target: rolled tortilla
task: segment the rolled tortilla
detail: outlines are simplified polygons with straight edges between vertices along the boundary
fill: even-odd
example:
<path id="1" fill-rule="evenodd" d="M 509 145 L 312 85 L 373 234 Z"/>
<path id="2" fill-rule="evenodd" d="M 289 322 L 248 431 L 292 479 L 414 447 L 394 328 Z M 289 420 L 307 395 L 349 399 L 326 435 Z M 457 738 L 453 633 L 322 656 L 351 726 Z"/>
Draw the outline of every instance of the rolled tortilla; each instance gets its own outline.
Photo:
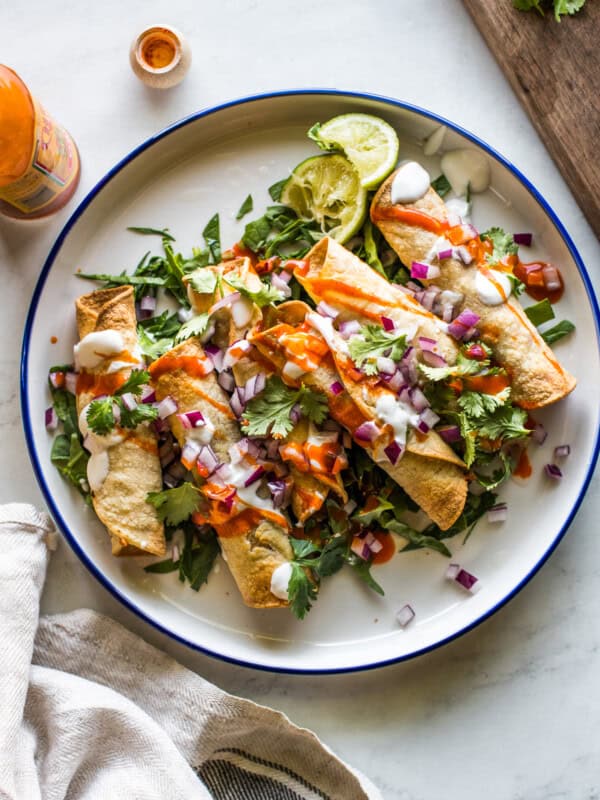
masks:
<path id="1" fill-rule="evenodd" d="M 420 305 L 413 297 L 391 283 L 331 237 L 325 237 L 309 251 L 305 258 L 306 267 L 295 267 L 294 275 L 315 303 L 324 301 L 340 310 L 342 319 L 357 319 L 363 323 L 374 322 L 380 324 L 382 316 L 393 320 L 398 328 L 414 330 L 414 345 L 419 351 L 418 336 L 437 339 L 439 352 L 449 364 L 455 362 L 458 349 L 455 341 L 445 333 L 444 323 Z"/>
<path id="2" fill-rule="evenodd" d="M 359 443 L 378 464 L 422 509 L 442 530 L 446 530 L 458 519 L 464 507 L 467 493 L 467 482 L 464 464 L 446 443 L 433 431 L 424 436 L 418 436 L 412 431 L 403 457 L 394 465 L 386 458 L 381 458 L 380 443 Z M 347 375 L 340 374 L 336 371 L 332 355 L 322 359 L 317 367 L 302 376 L 302 383 L 327 397 L 331 417 L 353 434 L 360 425 L 375 418 L 374 403 L 358 403 L 364 387 L 357 391 Z M 257 331 L 251 339 L 265 357 L 270 359 L 278 371 L 282 371 L 287 358 L 281 344 L 281 337 L 296 328 L 280 323 L 264 331 Z M 330 388 L 341 379 L 345 390 L 338 394 Z M 297 319 L 298 303 L 293 303 L 294 313 Z"/>
<path id="3" fill-rule="evenodd" d="M 237 422 L 230 408 L 227 396 L 217 382 L 214 372 L 206 372 L 202 365 L 207 361 L 198 338 L 190 338 L 151 364 L 150 371 L 159 401 L 169 395 L 178 403 L 178 413 L 199 409 L 214 431 L 210 444 L 220 462 L 230 463 L 229 448 L 241 438 Z M 276 568 L 292 560 L 293 556 L 287 533 L 283 526 L 267 516 L 247 515 L 242 514 L 214 526 L 219 538 L 223 554 L 244 601 L 249 607 L 264 608 L 286 606 L 288 602 L 271 594 L 271 578 Z M 168 420 L 173 433 L 183 449 L 189 433 L 174 413 Z"/>
<path id="4" fill-rule="evenodd" d="M 462 293 L 465 306 L 482 318 L 477 326 L 484 342 L 491 347 L 496 362 L 505 368 L 510 378 L 513 402 L 527 409 L 534 409 L 556 402 L 571 392 L 576 384 L 575 378 L 560 365 L 553 353 L 525 314 L 518 300 L 512 294 L 507 301 L 495 306 L 482 303 L 476 288 L 477 265 L 466 266 L 460 261 L 450 258 L 440 262 L 441 274 L 434 282 L 436 286 Z M 409 265 L 414 261 L 428 260 L 438 237 L 448 228 L 446 204 L 433 189 L 429 188 L 423 197 L 411 204 L 391 204 L 391 188 L 395 172 L 382 185 L 374 197 L 371 208 L 371 218 L 404 264 Z M 419 212 L 414 219 L 415 224 L 407 224 L 407 217 L 402 219 L 393 215 L 396 208 L 402 213 Z"/>
<path id="5" fill-rule="evenodd" d="M 120 430 L 114 438 L 116 442 L 105 451 L 108 462 L 108 470 L 102 484 L 92 491 L 92 502 L 97 515 L 107 528 L 111 538 L 113 555 L 126 555 L 146 553 L 165 555 L 164 529 L 155 509 L 146 502 L 147 493 L 162 489 L 162 478 L 156 435 L 147 423 L 133 430 Z M 115 341 L 122 342 L 123 348 L 120 352 L 110 352 L 104 359 L 99 352 L 96 366 L 80 369 L 77 386 L 77 408 L 79 415 L 93 399 L 101 395 L 112 394 L 126 381 L 133 369 L 142 366 L 139 362 L 133 287 L 127 286 L 95 291 L 76 300 L 76 316 L 79 339 L 103 332 L 116 332 Z M 94 460 L 93 454 L 88 465 L 88 477 Z"/>

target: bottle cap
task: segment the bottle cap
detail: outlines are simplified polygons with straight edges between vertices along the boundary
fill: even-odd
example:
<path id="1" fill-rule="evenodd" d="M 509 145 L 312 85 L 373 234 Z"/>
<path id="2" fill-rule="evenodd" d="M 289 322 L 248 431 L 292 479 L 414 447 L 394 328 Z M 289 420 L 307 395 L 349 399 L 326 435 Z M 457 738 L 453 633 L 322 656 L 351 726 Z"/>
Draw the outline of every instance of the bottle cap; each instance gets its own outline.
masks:
<path id="1" fill-rule="evenodd" d="M 184 77 L 189 69 L 191 62 L 191 51 L 183 35 L 173 27 L 166 25 L 153 25 L 140 33 L 132 43 L 130 50 L 130 63 L 135 74 L 147 85 L 153 88 L 165 89 L 177 85 Z"/>

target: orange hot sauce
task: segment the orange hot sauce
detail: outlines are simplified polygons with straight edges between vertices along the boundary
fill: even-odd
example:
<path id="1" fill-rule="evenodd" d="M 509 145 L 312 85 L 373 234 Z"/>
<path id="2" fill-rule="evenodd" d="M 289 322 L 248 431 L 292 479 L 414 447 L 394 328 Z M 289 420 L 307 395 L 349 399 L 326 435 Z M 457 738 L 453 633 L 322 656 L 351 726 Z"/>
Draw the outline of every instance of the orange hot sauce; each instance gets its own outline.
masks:
<path id="1" fill-rule="evenodd" d="M 4 65 L 0 65 L 0 212 L 15 219 L 33 219 L 46 216 L 62 208 L 69 200 L 77 188 L 80 172 L 79 156 L 75 143 L 67 131 L 56 123 L 38 102 L 32 97 L 24 83 L 15 72 Z"/>

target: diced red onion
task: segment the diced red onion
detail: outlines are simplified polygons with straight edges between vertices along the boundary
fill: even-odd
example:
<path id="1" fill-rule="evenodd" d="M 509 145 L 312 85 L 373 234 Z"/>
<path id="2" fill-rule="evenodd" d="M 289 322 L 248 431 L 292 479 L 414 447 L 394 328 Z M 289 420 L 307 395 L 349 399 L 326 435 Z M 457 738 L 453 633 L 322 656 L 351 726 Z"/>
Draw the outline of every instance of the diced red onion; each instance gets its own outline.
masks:
<path id="1" fill-rule="evenodd" d="M 239 418 L 242 414 L 244 409 L 244 405 L 243 396 L 240 389 L 236 388 L 233 392 L 230 399 L 230 406 L 234 414 Z"/>
<path id="2" fill-rule="evenodd" d="M 282 370 L 282 375 L 292 381 L 297 381 L 301 376 L 305 374 L 305 370 L 293 361 L 286 361 L 286 362 Z"/>
<path id="3" fill-rule="evenodd" d="M 121 416 L 121 409 L 119 405 L 115 403 L 114 403 L 112 407 L 114 419 L 117 424 L 120 422 Z"/>
<path id="4" fill-rule="evenodd" d="M 278 278 L 287 285 L 290 281 L 292 277 L 292 272 L 287 270 L 285 266 L 284 266 L 281 272 L 277 274 Z M 273 273 L 274 276 L 277 273 Z"/>
<path id="5" fill-rule="evenodd" d="M 394 321 L 390 318 L 385 316 L 381 316 L 381 322 L 385 331 L 389 332 L 395 330 L 395 325 Z"/>
<path id="6" fill-rule="evenodd" d="M 405 604 L 396 614 L 396 619 L 399 625 L 403 628 L 407 627 L 410 622 L 414 619 L 416 615 L 412 607 L 408 604 Z"/>
<path id="7" fill-rule="evenodd" d="M 223 369 L 223 364 L 225 352 L 214 344 L 210 343 L 205 345 L 204 349 L 206 354 L 208 355 L 212 362 L 216 371 L 220 373 Z"/>
<path id="8" fill-rule="evenodd" d="M 49 373 L 49 380 L 52 386 L 57 389 L 62 387 L 64 379 L 64 372 L 56 371 Z"/>
<path id="9" fill-rule="evenodd" d="M 338 395 L 343 392 L 344 388 L 342 384 L 338 381 L 334 381 L 330 386 L 330 390 L 334 395 Z"/>
<path id="10" fill-rule="evenodd" d="M 447 425 L 438 428 L 437 432 L 445 442 L 450 443 L 455 443 L 461 441 L 461 435 L 460 428 L 455 425 Z"/>
<path id="11" fill-rule="evenodd" d="M 188 441 L 185 444 L 182 450 L 180 459 L 184 466 L 191 468 L 199 455 L 201 448 L 196 442 Z"/>
<path id="12" fill-rule="evenodd" d="M 179 321 L 183 324 L 189 321 L 194 317 L 194 313 L 193 309 L 181 307 L 177 312 L 177 317 Z"/>
<path id="13" fill-rule="evenodd" d="M 241 295 L 239 291 L 234 291 L 226 295 L 218 301 L 213 304 L 208 312 L 211 314 L 218 310 L 232 305 L 240 299 Z"/>
<path id="14" fill-rule="evenodd" d="M 562 472 L 559 467 L 555 464 L 547 463 L 544 468 L 546 475 L 550 478 L 554 480 L 560 480 L 563 476 Z"/>
<path id="15" fill-rule="evenodd" d="M 258 480 L 265 474 L 265 470 L 263 466 L 258 466 L 249 475 L 244 482 L 244 486 L 247 487 L 254 483 Z"/>
<path id="16" fill-rule="evenodd" d="M 532 233 L 514 233 L 513 238 L 514 242 L 519 245 L 530 246 L 532 245 L 533 235 Z"/>
<path id="17" fill-rule="evenodd" d="M 447 303 L 442 305 L 441 312 L 441 317 L 444 322 L 449 323 L 451 322 L 454 316 L 454 312 L 455 310 L 452 304 Z"/>
<path id="18" fill-rule="evenodd" d="M 424 262 L 413 261 L 411 265 L 410 276 L 420 280 L 430 280 L 438 277 L 441 273 L 440 268 L 436 265 L 429 264 Z"/>
<path id="19" fill-rule="evenodd" d="M 124 406 L 128 411 L 132 411 L 136 409 L 138 405 L 137 401 L 135 397 L 132 393 L 127 392 L 121 396 L 121 400 Z"/>
<path id="20" fill-rule="evenodd" d="M 266 383 L 266 374 L 263 372 L 259 372 L 247 381 L 244 387 L 244 400 L 246 404 L 265 389 Z"/>
<path id="21" fill-rule="evenodd" d="M 418 386 L 416 386 L 409 390 L 410 401 L 412 405 L 418 413 L 420 413 L 429 407 L 429 402 L 426 397 Z"/>
<path id="22" fill-rule="evenodd" d="M 145 295 L 140 302 L 140 310 L 143 312 L 148 312 L 150 317 L 155 312 L 156 306 L 156 298 L 150 295 Z"/>
<path id="23" fill-rule="evenodd" d="M 404 377 L 400 371 L 396 370 L 386 381 L 388 388 L 392 391 L 398 393 L 404 384 Z"/>
<path id="24" fill-rule="evenodd" d="M 290 297 L 292 293 L 287 281 L 282 278 L 279 274 L 273 272 L 271 276 L 271 283 L 274 288 L 281 293 L 283 299 L 285 299 Z M 289 275 L 288 280 L 291 275 L 285 272 L 281 275 Z"/>
<path id="25" fill-rule="evenodd" d="M 428 310 L 432 312 L 435 301 L 438 296 L 440 292 L 439 288 L 434 286 L 429 286 L 425 291 L 421 291 L 417 297 L 418 301 Z"/>
<path id="26" fill-rule="evenodd" d="M 459 340 L 466 340 L 469 335 L 476 324 L 480 321 L 480 317 L 476 314 L 468 309 L 464 309 L 459 315 L 448 327 L 448 333 L 456 339 Z"/>
<path id="27" fill-rule="evenodd" d="M 66 372 L 65 375 L 65 379 L 64 388 L 70 393 L 74 395 L 76 394 L 77 378 L 77 374 L 74 372 Z"/>
<path id="28" fill-rule="evenodd" d="M 356 320 L 348 320 L 340 323 L 338 330 L 341 336 L 346 340 L 355 334 L 359 333 L 361 327 L 360 323 Z"/>
<path id="29" fill-rule="evenodd" d="M 418 339 L 418 341 L 422 351 L 433 351 L 437 344 L 436 340 L 428 337 L 420 336 Z"/>
<path id="30" fill-rule="evenodd" d="M 302 415 L 302 411 L 299 404 L 295 404 L 292 408 L 290 412 L 290 418 L 294 425 L 298 423 Z"/>
<path id="31" fill-rule="evenodd" d="M 438 259 L 442 260 L 450 258 L 452 258 L 453 254 L 453 248 L 446 248 L 438 251 L 437 255 Z"/>
<path id="32" fill-rule="evenodd" d="M 177 416 L 184 428 L 189 429 L 200 427 L 206 424 L 202 413 L 198 410 L 193 410 L 188 412 L 177 414 Z"/>
<path id="33" fill-rule="evenodd" d="M 45 425 L 47 430 L 52 431 L 56 430 L 58 426 L 59 421 L 57 413 L 53 407 L 50 407 L 45 410 Z"/>
<path id="34" fill-rule="evenodd" d="M 459 226 L 462 222 L 462 218 L 456 211 L 448 210 L 447 215 L 447 219 L 448 225 L 452 228 Z"/>
<path id="35" fill-rule="evenodd" d="M 493 506 L 488 510 L 487 514 L 487 518 L 488 522 L 493 523 L 502 522 L 506 521 L 508 512 L 508 508 L 506 503 L 500 503 Z"/>
<path id="36" fill-rule="evenodd" d="M 281 508 L 285 503 L 288 492 L 289 483 L 282 479 L 277 479 L 266 482 L 271 493 L 273 504 L 275 508 Z"/>
<path id="37" fill-rule="evenodd" d="M 447 362 L 445 358 L 439 354 L 431 351 L 422 351 L 422 358 L 423 362 L 429 366 L 434 367 L 443 367 L 447 366 Z"/>
<path id="38" fill-rule="evenodd" d="M 446 572 L 446 578 L 459 584 L 461 587 L 474 594 L 480 589 L 480 582 L 477 577 L 473 575 L 463 568 L 458 564 L 450 564 Z"/>
<path id="39" fill-rule="evenodd" d="M 369 547 L 364 543 L 362 539 L 358 537 L 354 537 L 351 545 L 351 549 L 353 553 L 363 560 L 368 560 L 370 556 L 371 552 Z"/>
<path id="40" fill-rule="evenodd" d="M 172 396 L 168 395 L 163 400 L 159 402 L 157 407 L 158 411 L 158 415 L 160 419 L 165 419 L 172 414 L 177 412 L 178 408 L 178 404 Z"/>
<path id="41" fill-rule="evenodd" d="M 398 392 L 399 399 L 404 403 L 409 404 L 411 403 L 410 392 L 410 387 L 406 385 L 403 385 Z"/>
<path id="42" fill-rule="evenodd" d="M 147 404 L 156 402 L 156 395 L 154 389 L 149 386 L 144 386 L 142 389 L 140 398 L 142 403 Z"/>
<path id="43" fill-rule="evenodd" d="M 473 257 L 465 245 L 460 245 L 454 249 L 454 256 L 462 261 L 464 265 L 469 265 L 473 262 Z"/>
<path id="44" fill-rule="evenodd" d="M 439 422 L 440 418 L 431 408 L 427 408 L 420 414 L 420 422 L 425 424 L 430 430 Z"/>
<path id="45" fill-rule="evenodd" d="M 571 452 L 570 445 L 566 444 L 564 445 L 560 445 L 554 448 L 554 454 L 555 458 L 565 458 L 569 456 Z"/>
<path id="46" fill-rule="evenodd" d="M 227 349 L 224 355 L 222 365 L 222 369 L 229 368 L 239 361 L 243 356 L 251 350 L 252 345 L 247 339 L 240 339 L 231 344 Z"/>
<path id="47" fill-rule="evenodd" d="M 532 438 L 537 444 L 542 445 L 545 441 L 548 434 L 544 426 L 540 423 L 536 423 L 536 424 L 532 431 Z"/>
<path id="48" fill-rule="evenodd" d="M 361 442 L 370 443 L 374 441 L 380 434 L 380 429 L 373 421 L 366 421 L 357 427 L 354 432 L 354 437 Z"/>
<path id="49" fill-rule="evenodd" d="M 235 381 L 233 375 L 228 371 L 222 371 L 218 376 L 217 381 L 222 388 L 229 393 L 233 391 L 235 387 Z"/>
<path id="50" fill-rule="evenodd" d="M 397 465 L 396 464 L 403 454 L 403 448 L 396 440 L 392 440 L 392 442 L 384 448 L 384 452 L 386 456 L 392 465 Z"/>
<path id="51" fill-rule="evenodd" d="M 477 237 L 479 233 L 475 227 L 469 223 L 463 223 L 460 225 L 461 229 L 461 233 L 460 238 L 455 235 L 453 237 L 458 245 L 463 244 Z"/>
<path id="52" fill-rule="evenodd" d="M 339 315 L 339 311 L 328 303 L 324 301 L 320 301 L 316 307 L 316 311 L 321 315 L 329 318 L 334 319 Z"/>
<path id="53" fill-rule="evenodd" d="M 544 285 L 547 291 L 558 291 L 561 287 L 561 280 L 557 268 L 550 264 L 545 264 L 542 269 Z"/>
<path id="54" fill-rule="evenodd" d="M 396 365 L 392 358 L 383 356 L 379 356 L 376 360 L 376 367 L 378 372 L 390 375 L 394 373 L 396 369 Z"/>
<path id="55" fill-rule="evenodd" d="M 210 476 L 218 467 L 219 462 L 217 457 L 210 445 L 204 445 L 200 450 L 197 457 L 197 462 L 203 466 L 204 466 Z"/>
<path id="56" fill-rule="evenodd" d="M 234 325 L 239 329 L 245 328 L 251 322 L 253 314 L 253 307 L 251 301 L 245 298 L 241 298 L 231 305 L 231 315 Z"/>

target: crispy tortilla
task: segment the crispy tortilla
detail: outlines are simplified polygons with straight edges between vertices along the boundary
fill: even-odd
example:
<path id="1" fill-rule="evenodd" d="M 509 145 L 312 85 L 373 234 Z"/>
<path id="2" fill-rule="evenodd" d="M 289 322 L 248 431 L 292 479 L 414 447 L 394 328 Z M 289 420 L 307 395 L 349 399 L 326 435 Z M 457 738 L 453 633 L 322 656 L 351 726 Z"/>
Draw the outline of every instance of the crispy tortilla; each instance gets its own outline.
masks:
<path id="1" fill-rule="evenodd" d="M 227 524 L 217 530 L 223 554 L 244 601 L 249 607 L 266 608 L 286 606 L 288 602 L 274 596 L 270 590 L 272 574 L 277 567 L 294 558 L 286 531 L 279 525 L 266 518 L 262 518 L 259 524 L 238 535 L 228 535 Z M 172 370 L 158 375 L 153 381 L 159 401 L 168 395 L 176 399 L 179 413 L 198 409 L 211 422 L 215 429 L 211 445 L 220 462 L 229 462 L 229 448 L 241 438 L 237 422 L 229 406 L 228 397 L 217 382 L 214 372 L 203 376 L 192 374 L 183 367 L 175 366 Z M 198 339 L 192 337 L 164 355 L 163 359 L 183 357 L 204 360 L 205 355 Z M 185 443 L 185 430 L 175 414 L 169 417 L 169 424 L 173 433 L 182 447 Z"/>
<path id="2" fill-rule="evenodd" d="M 149 553 L 156 555 L 165 555 L 164 529 L 153 507 L 145 501 L 148 492 L 162 490 L 162 479 L 156 435 L 149 425 L 140 425 L 135 431 L 128 431 L 125 440 L 109 448 L 109 472 L 100 489 L 93 493 L 92 502 L 97 515 L 107 528 L 111 538 L 113 555 L 127 555 Z M 76 300 L 76 320 L 80 339 L 92 332 L 113 329 L 121 334 L 128 352 L 133 353 L 137 342 L 133 287 L 127 286 L 95 291 Z M 77 392 L 77 406 L 78 414 L 95 396 L 93 390 L 83 391 Z M 100 378 L 105 374 L 112 359 L 105 359 L 97 368 L 84 371 Z M 132 369 L 121 369 L 120 373 L 126 380 Z"/>
<path id="3" fill-rule="evenodd" d="M 512 400 L 523 408 L 534 409 L 556 402 L 571 392 L 576 384 L 575 378 L 560 365 L 553 353 L 525 314 L 518 300 L 512 295 L 507 302 L 492 307 L 481 302 L 475 286 L 476 266 L 465 266 L 462 262 L 446 258 L 441 265 L 441 275 L 435 279 L 436 286 L 463 293 L 465 306 L 482 318 L 477 326 L 483 339 L 492 349 L 495 360 L 506 369 L 511 381 Z M 395 172 L 382 185 L 373 199 L 371 210 L 372 219 L 405 265 L 424 260 L 436 241 L 438 235 L 421 227 L 407 224 L 397 219 L 379 219 L 377 215 L 391 207 L 391 187 Z M 420 211 L 441 222 L 447 218 L 445 203 L 431 187 L 424 196 L 413 204 L 399 207 Z"/>
<path id="4" fill-rule="evenodd" d="M 387 459 L 380 460 L 374 446 L 359 442 L 369 454 L 407 493 L 442 530 L 446 530 L 458 519 L 464 507 L 467 493 L 467 482 L 464 464 L 434 431 L 430 431 L 425 438 L 419 438 L 413 431 L 409 437 L 405 454 L 394 467 Z M 331 417 L 352 433 L 365 421 L 374 419 L 374 404 L 356 403 L 362 391 L 358 392 L 347 376 L 338 374 L 332 356 L 328 356 L 321 361 L 318 367 L 302 376 L 302 383 L 327 397 Z M 287 359 L 280 346 L 280 336 L 284 331 L 285 323 L 280 323 L 267 330 L 254 332 L 252 341 L 265 357 L 270 359 L 280 373 Z M 341 380 L 345 390 L 337 395 L 331 389 L 332 385 Z M 294 317 L 298 316 L 298 303 L 293 303 Z M 285 312 L 283 304 L 279 312 L 279 319 Z"/>

